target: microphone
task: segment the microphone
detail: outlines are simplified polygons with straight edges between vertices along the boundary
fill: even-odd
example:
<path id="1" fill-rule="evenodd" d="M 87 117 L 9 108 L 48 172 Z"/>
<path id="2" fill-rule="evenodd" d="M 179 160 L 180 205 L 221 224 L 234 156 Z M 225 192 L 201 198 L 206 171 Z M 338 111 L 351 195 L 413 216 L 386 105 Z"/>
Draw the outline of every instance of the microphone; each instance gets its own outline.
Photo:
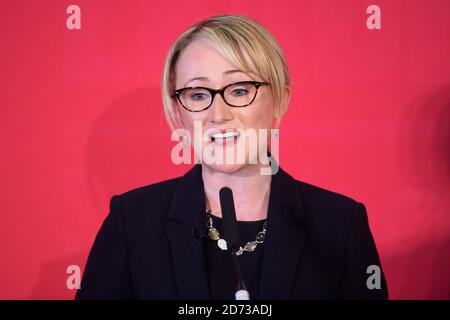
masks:
<path id="1" fill-rule="evenodd" d="M 233 253 L 239 249 L 240 245 L 238 230 L 232 191 L 229 187 L 224 187 L 219 190 L 220 203 L 222 215 L 222 221 L 224 232 L 224 238 L 227 243 L 227 247 L 231 249 Z"/>
<path id="2" fill-rule="evenodd" d="M 236 300 L 250 300 L 249 293 L 246 288 L 243 278 L 239 261 L 239 257 L 236 253 L 240 247 L 240 241 L 233 198 L 232 190 L 228 187 L 224 187 L 219 190 L 220 203 L 222 215 L 222 221 L 224 237 L 227 243 L 227 247 L 230 248 L 233 261 L 234 267 L 238 282 L 235 297 Z"/>

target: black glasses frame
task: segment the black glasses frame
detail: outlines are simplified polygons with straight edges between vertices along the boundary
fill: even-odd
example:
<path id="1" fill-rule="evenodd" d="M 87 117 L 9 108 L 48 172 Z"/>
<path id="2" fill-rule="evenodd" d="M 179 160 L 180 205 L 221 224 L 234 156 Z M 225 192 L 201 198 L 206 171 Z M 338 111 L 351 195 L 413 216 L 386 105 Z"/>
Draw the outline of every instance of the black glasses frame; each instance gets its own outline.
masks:
<path id="1" fill-rule="evenodd" d="M 188 87 L 178 89 L 173 92 L 173 97 L 176 97 L 185 110 L 192 112 L 200 112 L 210 108 L 214 101 L 216 94 L 220 94 L 224 102 L 231 107 L 240 108 L 245 107 L 251 104 L 255 99 L 257 95 L 260 86 L 269 85 L 269 82 L 249 81 L 239 81 L 241 82 L 232 83 L 225 86 L 219 89 L 214 89 L 200 86 Z M 225 98 L 224 93 L 228 87 L 235 85 L 239 85 L 240 84 L 251 84 L 256 87 L 256 91 L 254 96 L 252 100 L 247 104 L 242 106 L 238 106 L 228 103 Z M 211 100 L 210 104 L 206 107 L 200 110 L 192 110 L 186 107 L 181 100 L 180 96 L 182 92 L 191 89 L 203 89 L 207 91 L 211 94 Z"/>

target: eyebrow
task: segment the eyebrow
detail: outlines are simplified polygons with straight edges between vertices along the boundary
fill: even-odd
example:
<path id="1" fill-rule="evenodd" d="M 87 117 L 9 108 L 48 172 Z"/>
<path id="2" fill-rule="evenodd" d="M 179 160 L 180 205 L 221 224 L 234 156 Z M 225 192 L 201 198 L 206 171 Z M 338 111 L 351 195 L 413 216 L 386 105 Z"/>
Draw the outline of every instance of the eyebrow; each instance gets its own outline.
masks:
<path id="1" fill-rule="evenodd" d="M 196 80 L 205 81 L 209 81 L 209 78 L 208 78 L 204 76 L 199 76 L 191 79 L 186 82 L 185 83 L 183 87 L 186 87 L 188 83 L 193 81 Z M 234 70 L 228 70 L 224 72 L 223 73 L 224 76 L 227 75 L 235 73 L 244 73 L 244 74 L 246 73 L 242 71 L 237 69 L 232 69 Z"/>

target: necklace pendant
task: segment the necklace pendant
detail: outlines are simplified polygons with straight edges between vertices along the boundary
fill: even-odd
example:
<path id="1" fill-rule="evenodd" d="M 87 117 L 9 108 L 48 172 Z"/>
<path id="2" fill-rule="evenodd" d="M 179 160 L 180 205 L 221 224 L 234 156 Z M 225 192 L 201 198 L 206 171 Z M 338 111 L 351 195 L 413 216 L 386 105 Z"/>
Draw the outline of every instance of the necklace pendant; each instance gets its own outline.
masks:
<path id="1" fill-rule="evenodd" d="M 211 227 L 210 229 L 209 227 L 208 234 L 209 238 L 213 240 L 219 240 L 220 236 L 219 237 L 219 233 L 217 229 L 213 227 Z"/>
<path id="2" fill-rule="evenodd" d="M 256 249 L 257 245 L 256 241 L 250 241 L 249 243 L 248 241 L 244 247 L 245 250 L 248 251 L 254 251 Z"/>
<path id="3" fill-rule="evenodd" d="M 259 243 L 263 243 L 265 239 L 266 233 L 265 235 L 265 231 L 262 231 L 258 233 L 256 237 L 256 242 Z"/>
<path id="4" fill-rule="evenodd" d="M 226 240 L 222 239 L 218 239 L 217 242 L 218 247 L 222 250 L 226 250 L 228 249 L 227 246 Z"/>
<path id="5" fill-rule="evenodd" d="M 244 249 L 241 247 L 239 247 L 238 251 L 235 252 L 235 255 L 239 256 L 243 254 L 242 253 L 244 252 Z"/>

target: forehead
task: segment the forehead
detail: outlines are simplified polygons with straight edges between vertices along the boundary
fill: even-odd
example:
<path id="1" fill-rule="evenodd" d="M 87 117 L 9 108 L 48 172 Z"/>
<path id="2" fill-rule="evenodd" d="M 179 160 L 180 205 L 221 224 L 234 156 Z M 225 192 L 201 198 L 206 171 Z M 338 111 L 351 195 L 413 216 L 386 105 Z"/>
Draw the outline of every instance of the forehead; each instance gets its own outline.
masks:
<path id="1" fill-rule="evenodd" d="M 210 44 L 202 40 L 195 40 L 187 46 L 181 53 L 175 67 L 176 73 L 176 83 L 180 84 L 194 77 L 203 76 L 210 78 L 212 80 L 222 77 L 222 72 L 232 69 L 237 69 L 237 67 L 230 62 L 217 50 Z"/>

